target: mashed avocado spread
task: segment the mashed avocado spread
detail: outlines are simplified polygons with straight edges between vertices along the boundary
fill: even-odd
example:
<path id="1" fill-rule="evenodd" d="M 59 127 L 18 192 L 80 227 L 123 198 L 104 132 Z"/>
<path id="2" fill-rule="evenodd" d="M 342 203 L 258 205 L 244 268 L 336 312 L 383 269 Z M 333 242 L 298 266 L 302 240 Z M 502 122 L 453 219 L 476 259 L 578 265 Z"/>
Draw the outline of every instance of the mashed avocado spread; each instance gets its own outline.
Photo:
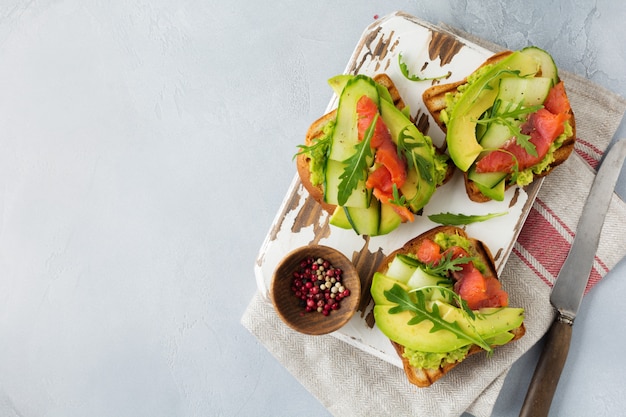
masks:
<path id="1" fill-rule="evenodd" d="M 462 236 L 455 234 L 447 234 L 442 232 L 435 235 L 434 242 L 438 244 L 441 248 L 442 252 L 448 249 L 453 246 L 458 246 L 462 248 L 469 253 L 470 257 L 477 257 L 473 261 L 475 267 L 483 274 L 486 270 L 486 266 L 483 262 L 479 260 L 473 246 L 470 241 Z"/>
<path id="2" fill-rule="evenodd" d="M 461 361 L 465 358 L 471 346 L 471 344 L 452 351 L 444 353 L 422 352 L 416 351 L 409 348 L 405 347 L 403 355 L 409 361 L 410 365 L 417 368 L 436 369 L 449 363 L 453 363 Z"/>
<path id="3" fill-rule="evenodd" d="M 322 128 L 322 134 L 311 147 L 309 147 L 304 151 L 310 159 L 310 163 L 309 167 L 311 174 L 310 179 L 311 183 L 315 186 L 322 184 L 325 177 L 324 173 L 325 165 L 333 130 L 335 125 L 335 121 L 330 121 Z"/>

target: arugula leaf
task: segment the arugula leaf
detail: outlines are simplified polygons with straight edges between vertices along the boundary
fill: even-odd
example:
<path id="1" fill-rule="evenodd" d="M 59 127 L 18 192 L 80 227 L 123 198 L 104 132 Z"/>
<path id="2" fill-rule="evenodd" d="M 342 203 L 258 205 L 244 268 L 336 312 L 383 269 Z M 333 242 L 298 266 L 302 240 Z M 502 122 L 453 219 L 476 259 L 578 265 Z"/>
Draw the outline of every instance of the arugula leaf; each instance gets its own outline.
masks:
<path id="1" fill-rule="evenodd" d="M 306 145 L 296 145 L 300 150 L 293 156 L 294 160 L 298 155 L 304 154 L 308 154 L 309 155 L 318 150 L 320 150 L 325 156 L 328 152 L 332 139 L 332 135 L 327 135 L 317 140 L 312 144 L 308 146 Z"/>
<path id="2" fill-rule="evenodd" d="M 449 212 L 445 213 L 442 213 L 430 215 L 427 217 L 432 221 L 444 225 L 456 225 L 454 226 L 471 224 L 472 223 L 485 221 L 490 219 L 508 214 L 508 212 L 489 213 L 484 215 L 473 215 L 455 214 Z"/>
<path id="3" fill-rule="evenodd" d="M 429 275 L 436 275 L 448 279 L 449 272 L 461 271 L 463 265 L 471 261 L 476 260 L 476 257 L 462 257 L 452 258 L 453 254 L 451 251 L 445 254 L 436 264 L 434 263 L 425 264 L 414 257 L 403 254 L 397 254 L 396 257 L 400 258 L 403 263 L 413 267 L 420 268 Z"/>
<path id="4" fill-rule="evenodd" d="M 366 131 L 363 140 L 355 146 L 356 152 L 345 161 L 347 166 L 339 178 L 341 180 L 338 187 L 338 203 L 341 207 L 345 204 L 353 191 L 357 186 L 359 181 L 365 179 L 367 175 L 368 159 L 373 153 L 370 144 L 371 139 L 374 133 L 379 114 L 376 114 Z"/>
<path id="5" fill-rule="evenodd" d="M 399 191 L 396 184 L 394 182 L 393 187 L 393 198 L 389 200 L 390 203 L 396 205 L 401 206 L 405 206 L 406 204 L 406 198 L 404 195 L 402 196 L 399 195 Z"/>
<path id="6" fill-rule="evenodd" d="M 525 119 L 527 115 L 535 112 L 544 107 L 543 105 L 538 105 L 526 107 L 520 102 L 516 105 L 510 102 L 503 111 L 499 111 L 503 102 L 498 98 L 494 103 L 489 117 L 476 120 L 477 124 L 487 125 L 493 123 L 501 124 L 507 127 L 512 136 L 516 137 L 516 143 L 524 149 L 528 154 L 536 157 L 537 153 L 535 145 L 530 142 L 531 135 L 522 134 L 520 119 Z"/>
<path id="7" fill-rule="evenodd" d="M 464 310 L 467 315 L 472 319 L 475 319 L 476 317 L 475 313 L 470 309 L 468 303 L 459 295 L 451 289 L 441 286 L 426 286 L 415 289 L 413 289 L 409 292 L 425 292 L 429 290 L 436 290 L 440 292 L 445 298 L 446 294 L 448 298 L 456 301 L 457 305 Z"/>
<path id="8" fill-rule="evenodd" d="M 401 131 L 398 138 L 397 145 L 398 156 L 406 158 L 408 169 L 416 168 L 419 172 L 421 177 L 430 184 L 434 181 L 433 174 L 433 164 L 428 161 L 416 152 L 414 152 L 417 148 L 424 147 L 426 143 L 417 140 L 411 135 L 408 127 L 407 127 Z"/>
<path id="9" fill-rule="evenodd" d="M 392 288 L 384 292 L 385 297 L 391 302 L 397 305 L 388 310 L 390 314 L 397 314 L 406 311 L 412 312 L 415 316 L 406 324 L 414 325 L 426 320 L 430 321 L 434 324 L 429 333 L 433 333 L 440 330 L 447 330 L 454 334 L 457 338 L 468 341 L 479 346 L 489 352 L 493 350 L 475 331 L 473 335 L 467 333 L 458 322 L 448 322 L 442 318 L 437 302 L 432 304 L 432 308 L 430 311 L 427 307 L 425 294 L 420 291 L 416 292 L 416 301 L 414 302 L 408 293 L 396 283 Z"/>
<path id="10" fill-rule="evenodd" d="M 294 160 L 298 155 L 305 154 L 313 157 L 316 154 L 320 155 L 323 159 L 326 159 L 330 150 L 332 142 L 332 133 L 334 130 L 335 125 L 335 121 L 329 121 L 322 129 L 322 135 L 315 139 L 312 144 L 308 146 L 302 144 L 296 146 L 300 149 L 293 157 Z"/>
<path id="11" fill-rule="evenodd" d="M 400 70 L 404 77 L 411 81 L 420 81 L 435 80 L 449 77 L 451 74 L 450 70 L 444 75 L 439 76 L 435 77 L 422 77 L 415 75 L 410 74 L 410 71 L 407 64 L 402 60 L 402 55 L 401 52 L 398 56 L 398 61 Z"/>
<path id="12" fill-rule="evenodd" d="M 447 251 L 444 256 L 435 263 L 429 263 L 423 267 L 424 271 L 431 275 L 437 275 L 447 277 L 450 272 L 454 272 L 462 270 L 462 266 L 472 261 L 476 260 L 476 257 L 463 256 L 455 258 L 453 258 L 454 255 L 452 251 Z"/>
<path id="13" fill-rule="evenodd" d="M 489 77 L 487 82 L 485 82 L 481 88 L 477 91 L 472 100 L 473 103 L 478 97 L 482 91 L 487 90 L 492 90 L 495 88 L 489 84 L 495 79 L 499 79 L 503 74 L 510 74 L 514 76 L 520 77 L 520 71 L 518 70 L 501 69 Z"/>

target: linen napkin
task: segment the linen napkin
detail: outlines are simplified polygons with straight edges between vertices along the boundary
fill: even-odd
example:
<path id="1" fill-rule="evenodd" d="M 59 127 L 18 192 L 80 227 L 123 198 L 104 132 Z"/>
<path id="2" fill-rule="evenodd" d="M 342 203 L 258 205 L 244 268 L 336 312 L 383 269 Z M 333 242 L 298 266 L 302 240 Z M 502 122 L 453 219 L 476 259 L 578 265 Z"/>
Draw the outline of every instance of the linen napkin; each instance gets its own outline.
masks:
<path id="1" fill-rule="evenodd" d="M 572 156 L 545 180 L 501 276 L 504 287 L 510 293 L 510 305 L 523 307 L 526 311 L 527 333 L 520 340 L 497 349 L 491 358 L 477 354 L 467 359 L 453 371 L 429 388 L 417 388 L 409 383 L 401 369 L 339 340 L 331 335 L 311 337 L 297 333 L 282 323 L 270 303 L 259 294 L 253 297 L 240 322 L 335 416 L 396 416 L 401 415 L 424 416 L 458 416 L 466 411 L 478 417 L 489 416 L 511 365 L 543 336 L 555 316 L 549 301 L 551 287 L 571 245 L 581 211 L 601 157 L 626 110 L 626 100 L 580 77 L 561 71 L 576 118 L 578 142 Z M 614 194 L 602 234 L 588 289 L 600 280 L 626 253 L 626 238 L 621 232 L 626 225 L 626 205 Z"/>

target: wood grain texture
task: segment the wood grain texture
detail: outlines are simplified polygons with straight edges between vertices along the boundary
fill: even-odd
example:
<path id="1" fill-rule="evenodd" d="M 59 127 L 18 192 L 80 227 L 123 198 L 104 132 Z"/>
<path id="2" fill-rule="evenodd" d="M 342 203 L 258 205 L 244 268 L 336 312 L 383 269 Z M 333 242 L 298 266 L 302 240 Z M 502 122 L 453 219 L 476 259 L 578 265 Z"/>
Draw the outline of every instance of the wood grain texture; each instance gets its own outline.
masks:
<path id="1" fill-rule="evenodd" d="M 339 329 L 349 321 L 356 311 L 359 304 L 361 292 L 361 284 L 358 272 L 350 260 L 337 250 L 323 245 L 310 245 L 296 249 L 288 254 L 277 267 L 273 277 L 270 292 L 270 296 L 278 314 L 283 321 L 293 329 L 305 334 L 314 335 L 327 334 Z M 322 258 L 330 262 L 335 268 L 339 268 L 343 271 L 341 280 L 344 286 L 351 291 L 349 296 L 342 299 L 338 310 L 333 310 L 328 316 L 315 312 L 305 312 L 304 307 L 300 305 L 301 300 L 296 297 L 291 289 L 293 273 L 299 269 L 300 262 L 307 257 Z"/>
<path id="2" fill-rule="evenodd" d="M 520 412 L 520 417 L 539 417 L 548 416 L 552 401 L 565 363 L 568 355 L 572 334 L 572 324 L 557 319 L 552 325 L 549 330 L 546 337 L 544 349 L 541 355 L 531 381 L 524 403 Z"/>

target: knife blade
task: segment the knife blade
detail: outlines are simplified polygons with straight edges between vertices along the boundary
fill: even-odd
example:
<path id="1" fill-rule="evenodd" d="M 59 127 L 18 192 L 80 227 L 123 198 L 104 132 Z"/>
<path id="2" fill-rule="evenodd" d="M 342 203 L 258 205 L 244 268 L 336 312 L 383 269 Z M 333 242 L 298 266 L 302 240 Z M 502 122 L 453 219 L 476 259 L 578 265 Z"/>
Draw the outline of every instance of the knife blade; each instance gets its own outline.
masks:
<path id="1" fill-rule="evenodd" d="M 556 311 L 556 317 L 547 333 L 544 347 L 536 367 L 520 412 L 520 417 L 536 417 L 547 416 L 568 354 L 572 333 L 572 327 L 580 306 L 593 264 L 600 238 L 601 232 L 613 193 L 626 153 L 626 139 L 621 139 L 616 141 L 607 153 L 597 173 L 584 205 L 573 242 L 567 257 L 558 275 L 550 296 L 550 301 Z"/>

